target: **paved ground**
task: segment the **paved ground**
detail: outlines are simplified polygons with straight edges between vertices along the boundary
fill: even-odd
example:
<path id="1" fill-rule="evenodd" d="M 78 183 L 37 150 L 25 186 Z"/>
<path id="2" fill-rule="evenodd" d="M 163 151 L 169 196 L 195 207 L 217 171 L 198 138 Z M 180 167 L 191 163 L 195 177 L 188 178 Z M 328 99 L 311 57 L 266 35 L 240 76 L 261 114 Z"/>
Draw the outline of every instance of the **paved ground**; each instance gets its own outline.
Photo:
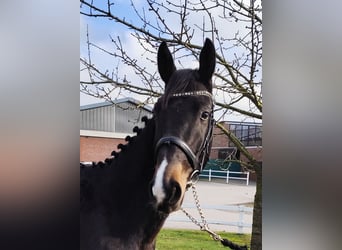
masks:
<path id="1" fill-rule="evenodd" d="M 238 222 L 241 218 L 241 213 L 238 211 L 227 211 L 220 208 L 205 208 L 208 207 L 230 206 L 243 205 L 252 208 L 256 189 L 255 183 L 250 182 L 248 186 L 242 181 L 231 181 L 227 184 L 219 180 L 215 182 L 199 181 L 196 185 L 196 187 L 200 202 L 205 217 L 209 224 L 209 228 L 215 231 L 223 231 L 234 232 L 251 233 L 251 227 L 243 227 L 242 231 L 236 226 L 214 224 L 218 222 Z M 199 229 L 200 228 L 189 220 L 182 211 L 178 211 L 171 214 L 164 225 L 165 228 Z M 195 203 L 193 197 L 191 189 L 189 189 L 186 194 L 184 199 L 183 206 L 190 214 L 196 218 L 200 218 L 196 208 L 185 208 L 190 206 L 194 207 Z M 248 224 L 252 224 L 252 213 L 248 212 L 243 214 L 242 222 Z"/>

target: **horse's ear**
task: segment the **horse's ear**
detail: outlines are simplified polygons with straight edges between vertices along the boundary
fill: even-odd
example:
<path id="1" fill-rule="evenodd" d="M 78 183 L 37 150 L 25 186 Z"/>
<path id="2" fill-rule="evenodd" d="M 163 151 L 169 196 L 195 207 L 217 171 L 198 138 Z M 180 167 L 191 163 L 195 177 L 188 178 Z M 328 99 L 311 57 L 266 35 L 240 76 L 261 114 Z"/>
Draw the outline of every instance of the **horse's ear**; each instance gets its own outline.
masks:
<path id="1" fill-rule="evenodd" d="M 215 69 L 216 55 L 215 48 L 211 40 L 207 38 L 203 47 L 201 51 L 199 60 L 200 64 L 199 69 L 200 80 L 207 84 L 210 84 L 209 88 L 211 89 L 211 82 L 210 80 L 213 74 Z"/>
<path id="2" fill-rule="evenodd" d="M 176 69 L 172 56 L 167 46 L 165 41 L 163 41 L 160 45 L 158 51 L 157 62 L 158 60 L 158 70 L 161 77 L 163 81 L 167 84 L 171 76 Z"/>

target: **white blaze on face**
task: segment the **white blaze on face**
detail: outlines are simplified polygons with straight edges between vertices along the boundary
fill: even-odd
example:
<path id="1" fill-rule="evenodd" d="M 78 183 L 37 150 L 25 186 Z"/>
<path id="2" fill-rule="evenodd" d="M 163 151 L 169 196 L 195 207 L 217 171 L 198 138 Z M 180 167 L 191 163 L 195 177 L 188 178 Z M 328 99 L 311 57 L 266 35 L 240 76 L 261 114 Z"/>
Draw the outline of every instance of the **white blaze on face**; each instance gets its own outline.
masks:
<path id="1" fill-rule="evenodd" d="M 157 171 L 154 184 L 152 188 L 152 192 L 156 199 L 157 199 L 157 203 L 159 204 L 164 200 L 165 196 L 165 194 L 163 186 L 163 180 L 166 167 L 168 164 L 166 157 L 165 157 L 161 163 Z"/>

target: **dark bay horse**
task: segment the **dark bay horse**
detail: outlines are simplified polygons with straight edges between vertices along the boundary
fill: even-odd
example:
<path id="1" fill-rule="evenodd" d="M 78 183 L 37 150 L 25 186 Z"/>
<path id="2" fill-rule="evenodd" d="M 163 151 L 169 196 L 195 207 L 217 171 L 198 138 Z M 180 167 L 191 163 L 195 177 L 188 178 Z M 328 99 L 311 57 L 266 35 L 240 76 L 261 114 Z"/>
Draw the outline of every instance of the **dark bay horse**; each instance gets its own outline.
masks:
<path id="1" fill-rule="evenodd" d="M 112 152 L 113 157 L 92 166 L 81 168 L 81 184 L 80 239 L 80 246 L 82 250 L 90 249 L 95 250 L 106 249 L 155 249 L 155 243 L 156 237 L 166 219 L 171 212 L 178 210 L 181 206 L 185 192 L 192 178 L 196 177 L 208 160 L 212 139 L 213 115 L 212 84 L 211 80 L 215 67 L 215 49 L 213 43 L 207 38 L 199 56 L 199 69 L 194 70 L 188 69 L 176 70 L 172 56 L 165 42 L 161 43 L 158 52 L 158 69 L 161 77 L 165 84 L 165 93 L 160 97 L 155 105 L 152 119 L 143 118 L 145 125 L 144 129 L 135 128 L 136 136 L 126 138 L 127 144 L 118 146 L 120 152 Z"/>

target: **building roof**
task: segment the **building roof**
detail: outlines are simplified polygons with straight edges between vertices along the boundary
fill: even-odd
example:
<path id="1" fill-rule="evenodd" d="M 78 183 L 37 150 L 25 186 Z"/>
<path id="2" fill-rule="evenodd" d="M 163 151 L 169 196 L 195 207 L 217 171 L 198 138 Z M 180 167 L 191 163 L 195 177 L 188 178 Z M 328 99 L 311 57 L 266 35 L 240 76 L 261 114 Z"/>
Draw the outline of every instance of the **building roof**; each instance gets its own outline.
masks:
<path id="1" fill-rule="evenodd" d="M 152 112 L 153 108 L 147 105 L 146 105 L 139 101 L 133 98 L 128 97 L 126 98 L 118 99 L 113 101 L 113 102 L 106 101 L 104 102 L 91 104 L 85 105 L 80 106 L 80 110 L 82 111 L 84 110 L 91 109 L 108 106 L 121 104 L 124 103 L 131 103 L 137 106 L 139 106 L 146 110 L 147 111 Z"/>

